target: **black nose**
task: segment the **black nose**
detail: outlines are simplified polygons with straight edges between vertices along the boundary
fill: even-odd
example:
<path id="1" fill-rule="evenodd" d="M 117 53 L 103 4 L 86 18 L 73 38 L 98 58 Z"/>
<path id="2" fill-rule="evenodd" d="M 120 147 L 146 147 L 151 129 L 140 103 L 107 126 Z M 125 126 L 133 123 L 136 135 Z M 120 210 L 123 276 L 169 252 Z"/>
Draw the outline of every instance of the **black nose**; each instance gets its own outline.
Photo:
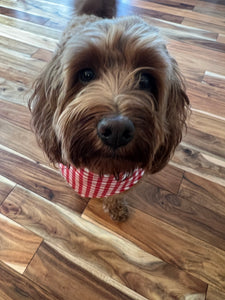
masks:
<path id="1" fill-rule="evenodd" d="M 105 145 L 107 145 L 114 149 L 121 147 L 126 145 L 133 139 L 134 135 L 135 128 L 132 121 L 128 118 L 124 116 L 118 115 L 120 116 L 108 117 L 103 119 L 98 123 L 97 127 L 97 131 L 99 136 Z"/>

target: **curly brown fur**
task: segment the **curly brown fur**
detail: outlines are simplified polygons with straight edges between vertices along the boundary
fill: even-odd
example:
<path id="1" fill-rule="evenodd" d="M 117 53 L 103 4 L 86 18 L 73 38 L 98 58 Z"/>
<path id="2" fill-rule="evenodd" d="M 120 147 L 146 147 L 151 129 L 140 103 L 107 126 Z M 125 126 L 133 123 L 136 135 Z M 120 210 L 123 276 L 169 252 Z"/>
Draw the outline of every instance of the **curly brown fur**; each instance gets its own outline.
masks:
<path id="1" fill-rule="evenodd" d="M 115 1 L 96 1 L 86 0 L 77 2 L 78 15 L 74 16 L 67 28 L 53 58 L 34 84 L 34 92 L 29 102 L 29 106 L 32 113 L 32 124 L 39 143 L 49 157 L 50 161 L 56 164 L 61 162 L 67 165 L 73 165 L 78 168 L 85 167 L 96 173 L 103 174 L 113 174 L 117 177 L 120 172 L 131 172 L 136 168 L 142 168 L 150 173 L 154 173 L 162 169 L 168 162 L 182 138 L 182 131 L 185 125 L 189 103 L 181 75 L 176 62 L 169 54 L 163 41 L 159 35 L 157 29 L 151 26 L 138 17 L 127 17 L 111 19 L 102 19 L 102 17 L 112 17 L 115 12 Z M 135 128 L 134 138 L 125 146 L 114 149 L 104 144 L 97 134 L 97 123 L 104 118 L 113 115 L 122 115 L 132 120 Z M 79 71 L 87 68 L 94 70 L 96 75 L 94 79 L 86 84 L 79 79 Z M 140 77 L 143 73 L 148 74 L 152 86 L 150 90 L 140 88 Z"/>

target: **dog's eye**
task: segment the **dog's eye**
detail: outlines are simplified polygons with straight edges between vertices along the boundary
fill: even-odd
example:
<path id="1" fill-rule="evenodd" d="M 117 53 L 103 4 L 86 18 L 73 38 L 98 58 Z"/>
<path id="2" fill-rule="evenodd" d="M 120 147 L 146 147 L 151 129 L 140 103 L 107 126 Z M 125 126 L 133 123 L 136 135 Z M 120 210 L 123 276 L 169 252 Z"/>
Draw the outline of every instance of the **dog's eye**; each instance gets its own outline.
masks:
<path id="1" fill-rule="evenodd" d="M 151 91 L 154 86 L 154 79 L 150 74 L 146 73 L 141 73 L 139 76 L 139 88 L 143 90 L 149 90 Z"/>
<path id="2" fill-rule="evenodd" d="M 79 73 L 79 78 L 82 83 L 87 83 L 91 81 L 95 78 L 95 74 L 93 70 L 91 69 L 83 69 L 85 70 L 81 70 Z"/>

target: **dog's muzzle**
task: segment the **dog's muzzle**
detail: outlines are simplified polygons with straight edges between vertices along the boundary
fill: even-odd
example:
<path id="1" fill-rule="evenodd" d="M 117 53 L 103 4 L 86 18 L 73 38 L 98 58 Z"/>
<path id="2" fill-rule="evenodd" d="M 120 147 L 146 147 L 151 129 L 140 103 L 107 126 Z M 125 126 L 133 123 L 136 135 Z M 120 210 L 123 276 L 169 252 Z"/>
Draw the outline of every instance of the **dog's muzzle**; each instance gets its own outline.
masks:
<path id="1" fill-rule="evenodd" d="M 135 128 L 133 122 L 127 117 L 120 115 L 116 115 L 118 116 L 108 117 L 104 118 L 98 123 L 97 128 L 98 135 L 104 144 L 110 147 L 115 150 L 116 149 L 122 146 L 125 146 L 132 140 L 134 136 Z"/>

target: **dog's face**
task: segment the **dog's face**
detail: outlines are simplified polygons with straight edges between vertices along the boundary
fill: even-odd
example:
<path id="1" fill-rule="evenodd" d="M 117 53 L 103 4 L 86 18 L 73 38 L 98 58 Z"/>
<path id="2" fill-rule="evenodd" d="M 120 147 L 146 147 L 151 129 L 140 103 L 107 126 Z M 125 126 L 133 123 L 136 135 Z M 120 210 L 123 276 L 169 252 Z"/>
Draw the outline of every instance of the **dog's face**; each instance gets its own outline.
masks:
<path id="1" fill-rule="evenodd" d="M 86 167 L 95 172 L 102 174 L 117 174 L 121 172 L 131 172 L 137 167 L 141 167 L 153 173 L 164 167 L 182 137 L 182 131 L 186 118 L 187 108 L 189 103 L 174 59 L 170 57 L 163 42 L 160 38 L 156 30 L 137 17 L 120 19 L 99 21 L 76 29 L 75 33 L 65 40 L 54 57 L 36 83 L 35 90 L 30 102 L 32 107 L 33 125 L 39 142 L 53 163 L 61 162 L 79 167 Z"/>

